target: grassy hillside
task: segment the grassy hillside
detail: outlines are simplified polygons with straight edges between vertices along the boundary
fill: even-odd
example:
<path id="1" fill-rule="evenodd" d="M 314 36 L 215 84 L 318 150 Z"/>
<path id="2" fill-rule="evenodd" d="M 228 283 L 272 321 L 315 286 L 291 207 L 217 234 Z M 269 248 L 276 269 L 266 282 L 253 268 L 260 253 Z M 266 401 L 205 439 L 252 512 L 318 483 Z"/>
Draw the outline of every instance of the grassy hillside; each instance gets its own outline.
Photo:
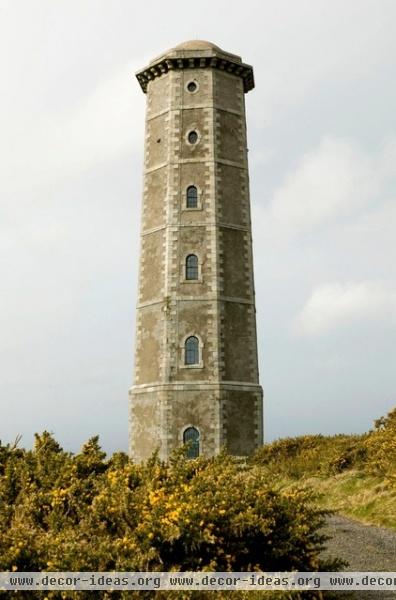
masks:
<path id="1" fill-rule="evenodd" d="M 261 466 L 278 489 L 292 488 L 296 485 L 312 488 L 320 494 L 320 505 L 326 508 L 336 510 L 345 515 L 364 522 L 396 528 L 396 408 L 389 415 L 376 421 L 374 430 L 364 435 L 344 435 L 328 436 L 316 435 L 282 439 L 261 448 L 252 459 L 253 463 Z"/>

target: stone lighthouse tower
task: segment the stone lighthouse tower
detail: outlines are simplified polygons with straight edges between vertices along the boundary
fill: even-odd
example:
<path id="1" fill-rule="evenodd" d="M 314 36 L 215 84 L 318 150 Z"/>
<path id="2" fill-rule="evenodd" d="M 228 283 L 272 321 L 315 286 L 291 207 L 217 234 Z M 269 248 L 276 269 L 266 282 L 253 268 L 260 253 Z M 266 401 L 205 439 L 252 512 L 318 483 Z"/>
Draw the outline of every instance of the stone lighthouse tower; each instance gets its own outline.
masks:
<path id="1" fill-rule="evenodd" d="M 166 52 L 136 74 L 147 100 L 143 203 L 137 316 L 134 384 L 130 391 L 130 455 L 137 461 L 144 460 L 158 448 L 160 457 L 166 459 L 175 448 L 186 444 L 189 457 L 215 455 L 223 446 L 233 455 L 248 455 L 262 444 L 263 399 L 258 374 L 255 309 L 244 94 L 254 87 L 253 69 L 239 58 L 206 41 L 188 41 Z"/>

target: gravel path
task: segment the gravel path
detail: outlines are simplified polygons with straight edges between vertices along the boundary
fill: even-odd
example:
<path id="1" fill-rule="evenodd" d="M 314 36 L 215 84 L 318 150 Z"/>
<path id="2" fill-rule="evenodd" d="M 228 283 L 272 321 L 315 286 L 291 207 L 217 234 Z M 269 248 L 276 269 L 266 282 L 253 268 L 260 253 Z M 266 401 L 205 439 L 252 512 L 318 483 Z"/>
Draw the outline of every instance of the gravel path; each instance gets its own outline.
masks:
<path id="1" fill-rule="evenodd" d="M 353 571 L 396 571 L 396 531 L 370 525 L 365 525 L 338 515 L 328 517 L 328 523 L 324 532 L 332 537 L 326 542 L 327 547 L 322 557 L 338 557 L 348 562 L 348 566 L 344 570 Z M 364 600 L 396 600 L 396 592 L 379 592 L 368 591 L 344 594 L 343 592 L 337 592 L 337 597 Z"/>

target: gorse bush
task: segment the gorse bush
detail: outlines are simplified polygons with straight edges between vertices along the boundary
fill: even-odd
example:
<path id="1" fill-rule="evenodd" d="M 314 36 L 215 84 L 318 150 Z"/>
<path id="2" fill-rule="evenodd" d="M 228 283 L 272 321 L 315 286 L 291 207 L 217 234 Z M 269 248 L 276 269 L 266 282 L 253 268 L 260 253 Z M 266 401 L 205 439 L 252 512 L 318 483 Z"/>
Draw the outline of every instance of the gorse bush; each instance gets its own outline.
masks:
<path id="1" fill-rule="evenodd" d="M 139 571 L 198 570 L 231 571 L 255 570 L 278 571 L 330 569 L 335 566 L 319 562 L 319 554 L 324 538 L 320 531 L 326 511 L 317 509 L 311 492 L 296 488 L 275 492 L 261 467 L 242 468 L 232 458 L 224 454 L 212 459 L 186 460 L 182 452 L 176 453 L 168 463 L 161 462 L 155 455 L 144 464 L 136 465 L 124 453 L 116 453 L 107 461 L 95 437 L 88 441 L 77 456 L 64 452 L 49 433 L 36 436 L 35 447 L 31 452 L 0 445 L 0 569 L 13 571 Z"/>
<path id="2" fill-rule="evenodd" d="M 77 455 L 65 452 L 48 432 L 36 436 L 33 451 L 0 444 L 0 570 L 11 571 L 156 571 L 181 570 L 242 571 L 246 570 L 291 571 L 333 570 L 342 565 L 339 561 L 324 564 L 319 557 L 325 538 L 321 532 L 327 512 L 318 508 L 318 498 L 303 481 L 318 482 L 317 490 L 331 482 L 339 481 L 338 494 L 347 488 L 349 479 L 353 489 L 359 489 L 364 482 L 381 489 L 382 498 L 389 499 L 396 481 L 396 409 L 376 422 L 374 430 L 365 435 L 309 436 L 283 439 L 264 446 L 243 466 L 225 453 L 211 459 L 186 460 L 182 449 L 166 463 L 154 456 L 144 464 L 136 465 L 123 453 L 117 453 L 107 460 L 96 436 L 88 441 Z M 319 593 L 260 592 L 254 593 L 234 592 L 233 598 L 283 598 L 321 597 Z M 78 598 L 151 597 L 155 592 L 78 592 Z M 156 596 L 170 598 L 211 597 L 230 597 L 229 593 L 156 592 Z M 37 597 L 60 598 L 75 598 L 75 592 L 36 592 Z M 357 516 L 366 510 L 363 500 L 350 504 L 352 513 Z M 342 507 L 344 500 L 334 492 L 332 498 Z M 32 593 L 19 591 L 18 597 L 30 597 Z M 376 518 L 375 506 L 366 516 Z"/>
<path id="3" fill-rule="evenodd" d="M 333 436 L 311 435 L 281 439 L 260 448 L 251 459 L 251 463 L 265 467 L 268 473 L 275 474 L 278 479 L 284 478 L 299 479 L 303 477 L 317 477 L 329 476 L 344 472 L 350 469 L 357 470 L 382 477 L 390 484 L 396 483 L 396 408 L 385 417 L 378 419 L 375 423 L 375 429 L 367 434 L 357 435 L 337 435 Z"/>
<path id="4" fill-rule="evenodd" d="M 324 515 L 313 507 L 312 499 L 307 491 L 295 490 L 281 493 L 271 490 L 261 471 L 253 469 L 241 470 L 229 456 L 222 455 L 210 460 L 187 461 L 180 453 L 167 464 L 154 457 L 144 465 L 135 465 L 124 454 L 118 453 L 106 462 L 95 437 L 89 441 L 76 457 L 64 452 L 48 434 L 37 436 L 35 449 L 31 452 L 2 449 L 0 492 L 0 565 L 2 569 L 35 570 L 97 570 L 124 569 L 132 570 L 181 569 L 240 570 L 262 568 L 269 570 L 312 569 L 318 568 L 317 552 L 323 539 L 318 532 Z"/>
<path id="5" fill-rule="evenodd" d="M 366 448 L 370 467 L 373 473 L 378 473 L 382 475 L 391 483 L 396 485 L 396 407 L 386 416 L 375 421 L 375 430 L 369 436 L 366 442 Z"/>
<path id="6" fill-rule="evenodd" d="M 309 435 L 292 438 L 284 438 L 262 446 L 251 459 L 252 464 L 256 464 L 265 467 L 271 472 L 275 472 L 278 477 L 283 477 L 297 479 L 310 476 L 327 476 L 365 463 L 367 451 L 364 444 L 367 434 L 361 436 L 339 435 L 333 436 Z"/>

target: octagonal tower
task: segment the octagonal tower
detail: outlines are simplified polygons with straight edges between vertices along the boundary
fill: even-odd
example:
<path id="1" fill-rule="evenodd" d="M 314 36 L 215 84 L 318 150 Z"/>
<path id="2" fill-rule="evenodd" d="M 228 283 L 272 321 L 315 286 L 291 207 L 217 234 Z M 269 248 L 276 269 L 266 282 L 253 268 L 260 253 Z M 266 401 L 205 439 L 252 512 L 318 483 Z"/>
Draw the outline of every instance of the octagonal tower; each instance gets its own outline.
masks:
<path id="1" fill-rule="evenodd" d="M 134 384 L 130 391 L 130 455 L 137 461 L 145 460 L 157 448 L 161 458 L 166 459 L 174 449 L 188 442 L 188 456 L 215 455 L 224 445 L 231 454 L 244 456 L 252 453 L 263 441 L 263 398 L 258 371 L 245 112 L 244 94 L 254 87 L 253 68 L 241 62 L 241 58 L 205 41 L 188 41 L 166 52 L 137 73 L 137 78 L 147 98 L 144 182 L 136 337 Z"/>

